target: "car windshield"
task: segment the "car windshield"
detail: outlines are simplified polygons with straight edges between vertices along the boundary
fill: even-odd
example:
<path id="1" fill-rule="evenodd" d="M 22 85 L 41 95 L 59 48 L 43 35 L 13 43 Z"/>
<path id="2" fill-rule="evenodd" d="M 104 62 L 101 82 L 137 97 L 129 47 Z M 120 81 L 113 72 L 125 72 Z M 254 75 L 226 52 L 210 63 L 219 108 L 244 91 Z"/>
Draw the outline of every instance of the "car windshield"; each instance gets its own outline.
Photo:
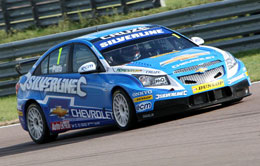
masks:
<path id="1" fill-rule="evenodd" d="M 104 57 L 111 66 L 121 65 L 124 64 L 143 59 L 171 52 L 189 48 L 196 46 L 196 45 L 186 39 L 174 34 L 170 36 L 157 39 L 150 40 L 148 41 L 144 41 L 130 45 L 125 46 L 102 52 Z"/>

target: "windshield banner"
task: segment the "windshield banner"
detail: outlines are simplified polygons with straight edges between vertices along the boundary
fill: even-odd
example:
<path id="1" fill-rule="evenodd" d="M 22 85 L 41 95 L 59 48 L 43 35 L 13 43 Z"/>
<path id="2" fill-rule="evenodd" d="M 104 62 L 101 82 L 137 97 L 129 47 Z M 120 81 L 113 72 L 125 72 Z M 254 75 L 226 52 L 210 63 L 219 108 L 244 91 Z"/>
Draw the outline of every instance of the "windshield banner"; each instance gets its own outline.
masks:
<path id="1" fill-rule="evenodd" d="M 160 35 L 171 34 L 173 33 L 163 28 L 152 28 L 154 29 L 140 30 L 135 30 L 137 31 L 131 30 L 133 31 L 129 30 L 126 34 L 126 32 L 122 33 L 116 33 L 121 35 L 111 35 L 100 38 L 103 39 L 93 44 L 100 50 L 100 51 L 104 49 L 108 48 L 115 45 L 130 41 L 147 37 L 155 36 Z M 114 36 L 116 37 L 113 37 Z"/>

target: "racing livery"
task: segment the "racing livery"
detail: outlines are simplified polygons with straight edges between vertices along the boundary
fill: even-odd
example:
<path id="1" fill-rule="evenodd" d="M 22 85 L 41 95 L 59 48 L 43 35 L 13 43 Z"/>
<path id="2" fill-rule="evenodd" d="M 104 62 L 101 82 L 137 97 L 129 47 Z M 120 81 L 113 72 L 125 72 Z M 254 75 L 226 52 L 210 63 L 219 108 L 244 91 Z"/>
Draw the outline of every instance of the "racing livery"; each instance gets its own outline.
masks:
<path id="1" fill-rule="evenodd" d="M 128 26 L 97 32 L 64 42 L 48 50 L 44 55 L 39 58 L 32 68 L 26 75 L 22 76 L 16 86 L 17 94 L 17 106 L 20 122 L 23 128 L 28 131 L 32 139 L 37 143 L 42 143 L 55 139 L 59 133 L 69 130 L 111 124 L 115 124 L 122 129 L 131 129 L 138 120 L 168 115 L 182 111 L 223 103 L 232 103 L 250 95 L 249 88 L 251 83 L 244 64 L 239 60 L 235 58 L 228 52 L 213 47 L 203 46 L 203 39 L 196 37 L 190 39 L 177 32 L 161 26 L 144 24 Z"/>

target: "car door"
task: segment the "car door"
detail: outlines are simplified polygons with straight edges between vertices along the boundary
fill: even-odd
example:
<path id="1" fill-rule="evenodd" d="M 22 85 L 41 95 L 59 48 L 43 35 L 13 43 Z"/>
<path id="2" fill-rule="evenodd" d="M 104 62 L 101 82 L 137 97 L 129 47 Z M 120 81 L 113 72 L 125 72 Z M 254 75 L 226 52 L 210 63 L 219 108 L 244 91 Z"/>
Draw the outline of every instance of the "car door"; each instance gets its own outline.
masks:
<path id="1" fill-rule="evenodd" d="M 35 77 L 34 80 L 35 86 L 38 86 L 37 90 L 40 92 L 42 100 L 37 101 L 41 106 L 44 112 L 47 121 L 52 131 L 59 131 L 64 130 L 71 129 L 71 126 L 68 120 L 65 120 L 70 117 L 69 115 L 69 109 L 70 99 L 74 97 L 77 94 L 73 85 L 76 81 L 71 78 L 69 73 L 70 69 L 69 64 L 70 66 L 70 56 L 72 49 L 73 44 L 67 44 L 57 48 L 52 51 L 42 60 L 40 64 L 36 69 L 34 73 Z"/>
<path id="2" fill-rule="evenodd" d="M 77 85 L 77 93 L 74 98 L 71 102 L 69 107 L 70 119 L 71 122 L 76 121 L 73 125 L 72 124 L 73 128 L 77 128 L 95 126 L 112 123 L 113 121 L 112 111 L 111 108 L 108 108 L 109 102 L 109 91 L 106 90 L 106 86 L 107 82 L 104 76 L 105 76 L 103 70 L 99 70 L 103 67 L 94 53 L 89 46 L 83 43 L 73 43 L 73 49 L 71 57 L 70 73 L 69 74 L 72 79 L 78 80 Z M 91 72 L 81 73 L 78 72 L 80 67 L 88 63 L 95 64 L 97 69 Z"/>

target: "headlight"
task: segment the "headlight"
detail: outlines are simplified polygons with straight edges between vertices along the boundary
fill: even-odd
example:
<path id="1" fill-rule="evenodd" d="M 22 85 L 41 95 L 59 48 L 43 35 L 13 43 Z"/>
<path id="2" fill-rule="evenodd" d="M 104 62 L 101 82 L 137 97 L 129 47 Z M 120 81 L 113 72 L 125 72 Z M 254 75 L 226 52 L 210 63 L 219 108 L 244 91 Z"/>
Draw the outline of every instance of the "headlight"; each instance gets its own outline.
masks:
<path id="1" fill-rule="evenodd" d="M 143 86 L 147 87 L 148 86 L 159 86 L 170 85 L 169 81 L 166 75 L 161 76 L 157 76 L 143 75 L 134 75 L 143 85 Z"/>
<path id="2" fill-rule="evenodd" d="M 238 69 L 238 64 L 236 60 L 230 53 L 225 51 L 224 53 L 223 51 L 223 54 L 227 68 L 227 77 L 230 78 L 236 74 Z"/>
<path id="3" fill-rule="evenodd" d="M 229 53 L 227 53 L 225 57 L 225 59 L 227 67 L 229 70 L 233 68 L 237 63 L 236 59 Z"/>

